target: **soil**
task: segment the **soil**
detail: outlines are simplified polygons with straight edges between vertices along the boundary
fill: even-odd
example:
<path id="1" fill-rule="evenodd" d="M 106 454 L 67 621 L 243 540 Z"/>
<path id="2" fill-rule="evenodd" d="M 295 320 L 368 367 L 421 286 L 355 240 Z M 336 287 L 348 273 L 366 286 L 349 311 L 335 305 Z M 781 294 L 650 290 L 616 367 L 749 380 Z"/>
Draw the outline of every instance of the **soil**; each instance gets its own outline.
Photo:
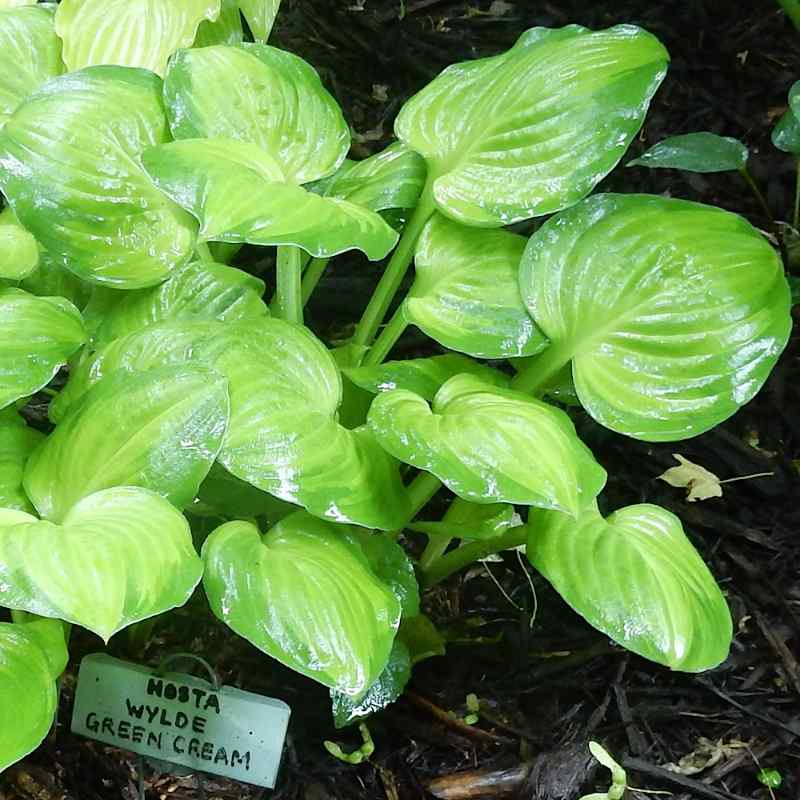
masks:
<path id="1" fill-rule="evenodd" d="M 169 652 L 190 651 L 210 659 L 224 683 L 282 698 L 292 705 L 293 716 L 280 785 L 274 794 L 208 777 L 202 782 L 144 769 L 146 798 L 388 798 L 509 796 L 535 800 L 570 800 L 608 787 L 608 773 L 593 769 L 586 742 L 598 739 L 628 768 L 632 799 L 643 800 L 656 791 L 675 800 L 797 798 L 800 788 L 800 341 L 796 334 L 760 396 L 717 430 L 680 444 L 652 445 L 618 436 L 578 416 L 579 432 L 611 475 L 604 502 L 611 508 L 642 501 L 657 502 L 676 512 L 724 588 L 733 614 L 736 636 L 729 659 L 719 669 L 700 675 L 675 674 L 622 651 L 588 626 L 512 554 L 451 579 L 425 597 L 425 609 L 448 634 L 448 655 L 420 664 L 405 697 L 368 723 L 377 748 L 369 763 L 351 767 L 328 756 L 321 744 L 327 738 L 357 747 L 358 731 L 332 729 L 327 691 L 275 664 L 211 618 L 201 597 L 159 621 L 152 641 L 137 650 L 122 635 L 109 646 L 112 654 L 154 665 Z M 354 130 L 354 155 L 362 158 L 389 142 L 393 119 L 403 102 L 448 63 L 499 52 L 528 27 L 579 23 L 596 29 L 625 21 L 642 25 L 660 37 L 673 56 L 669 76 L 655 99 L 643 131 L 626 160 L 668 135 L 705 129 L 742 139 L 751 149 L 750 169 L 777 220 L 787 220 L 793 197 L 794 162 L 769 144 L 769 130 L 785 107 L 788 88 L 800 75 L 800 37 L 770 0 L 637 0 L 474 2 L 428 0 L 286 0 L 275 41 L 313 62 L 342 104 Z M 1 800 L 134 800 L 140 767 L 130 754 L 73 737 L 68 730 L 76 666 L 64 676 L 59 723 L 43 746 L 0 778 Z M 619 168 L 601 188 L 661 193 L 716 204 L 742 213 L 767 232 L 772 225 L 737 174 L 692 175 L 675 171 Z M 342 259 L 327 274 L 310 309 L 314 326 L 329 339 L 346 334 L 342 320 L 356 320 L 379 270 L 360 261 Z M 688 504 L 683 492 L 655 479 L 673 463 L 676 451 L 727 479 L 767 472 L 770 476 L 726 484 L 723 498 Z M 100 641 L 76 631 L 72 655 L 75 666 L 84 654 L 102 649 Z M 460 722 L 470 692 L 481 700 L 480 721 L 472 728 Z M 778 769 L 783 785 L 770 791 L 756 779 L 760 768 Z M 253 252 L 243 251 L 238 264 L 261 270 Z M 410 353 L 424 346 L 412 334 L 399 345 Z M 681 762 L 679 773 L 663 768 Z"/>

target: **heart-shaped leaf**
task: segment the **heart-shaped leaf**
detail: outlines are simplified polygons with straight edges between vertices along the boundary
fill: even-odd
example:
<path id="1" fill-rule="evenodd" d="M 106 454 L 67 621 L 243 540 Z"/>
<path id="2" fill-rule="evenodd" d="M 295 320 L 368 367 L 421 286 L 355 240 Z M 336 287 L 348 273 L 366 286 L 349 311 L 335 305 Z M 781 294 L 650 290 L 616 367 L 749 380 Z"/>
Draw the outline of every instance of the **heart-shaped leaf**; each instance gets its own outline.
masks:
<path id="1" fill-rule="evenodd" d="M 169 139 L 158 77 L 148 71 L 115 66 L 97 66 L 54 78 L 23 102 L 0 132 L 0 185 L 23 226 L 31 232 L 56 261 L 88 281 L 129 289 L 154 285 L 164 280 L 173 268 L 186 262 L 193 252 L 196 225 L 190 216 L 155 188 L 138 161 L 143 149 Z"/>
<path id="2" fill-rule="evenodd" d="M 458 374 L 470 374 L 488 384 L 507 388 L 509 380 L 503 373 L 479 363 L 465 356 L 456 354 L 446 355 L 400 361 L 392 361 L 377 365 L 345 368 L 342 373 L 358 387 L 373 394 L 396 389 L 403 389 L 413 392 L 431 402 L 436 393 L 446 381 Z"/>
<path id="3" fill-rule="evenodd" d="M 400 620 L 400 604 L 393 592 L 376 577 L 361 549 L 340 536 L 340 528 L 299 511 L 283 520 L 262 537 L 255 525 L 245 522 L 231 522 L 217 529 L 204 543 L 202 555 L 205 563 L 204 586 L 213 612 L 228 626 L 263 651 L 297 671 L 351 697 L 359 697 L 378 678 L 387 663 Z"/>
<path id="4" fill-rule="evenodd" d="M 301 247 L 314 256 L 326 258 L 356 247 L 373 260 L 381 259 L 397 244 L 398 234 L 376 213 L 356 204 L 333 198 L 325 198 L 283 180 L 281 169 L 274 160 L 256 145 L 229 139 L 187 139 L 150 149 L 144 153 L 143 162 L 154 183 L 166 194 L 200 221 L 200 239 L 263 245 L 291 245 Z M 241 192 L 241 185 L 248 185 L 248 192 Z"/>
<path id="5" fill-rule="evenodd" d="M 72 304 L 60 297 L 38 298 L 20 289 L 9 288 L 0 290 L 0 408 L 7 406 L 17 399 L 31 395 L 48 384 L 58 370 L 86 339 L 86 334 L 80 314 Z"/>
<path id="6" fill-rule="evenodd" d="M 523 237 L 503 231 L 469 229 L 436 214 L 425 228 L 418 243 L 415 258 L 416 277 L 404 306 L 406 317 L 426 334 L 447 348 L 486 358 L 504 358 L 534 355 L 546 347 L 547 341 L 528 314 L 519 291 L 519 264 L 527 242 Z"/>
<path id="7" fill-rule="evenodd" d="M 144 487 L 162 495 L 179 508 L 184 508 L 193 500 L 221 447 L 229 415 L 227 380 L 221 375 L 200 365 L 185 365 L 178 369 L 170 365 L 136 375 L 121 371 L 102 380 L 68 414 L 28 462 L 24 480 L 25 489 L 41 515 L 55 522 L 60 522 L 80 499 L 105 488 L 122 485 Z"/>
<path id="8" fill-rule="evenodd" d="M 395 390 L 377 395 L 369 412 L 369 424 L 381 445 L 398 459 L 434 474 L 458 496 L 477 503 L 509 502 L 560 510 L 575 516 L 595 498 L 605 484 L 606 474 L 577 436 L 570 420 L 564 412 L 519 393 L 489 386 L 469 375 L 459 375 L 446 382 L 434 398 L 432 410 L 420 396 L 404 390 Z"/>
<path id="9" fill-rule="evenodd" d="M 643 166 L 651 168 L 670 168 L 699 173 L 709 173 L 736 170 L 742 170 L 746 165 L 749 155 L 747 147 L 740 141 L 734 138 L 720 136 L 710 132 L 697 132 L 668 138 L 658 143 L 649 149 L 641 156 L 629 162 L 626 166 Z"/>
<path id="10" fill-rule="evenodd" d="M 45 620 L 22 624 L 0 623 L 0 773 L 40 745 L 52 726 L 58 702 L 57 680 L 68 659 L 60 623 Z"/>
<path id="11" fill-rule="evenodd" d="M 6 208 L 0 214 L 0 280 L 19 281 L 29 276 L 36 268 L 39 262 L 39 248 L 35 238 L 24 228 L 20 225 L 13 212 L 10 208 Z"/>
<path id="12" fill-rule="evenodd" d="M 231 402 L 231 416 L 219 462 L 233 475 L 281 499 L 303 506 L 317 516 L 393 531 L 408 521 L 411 503 L 401 481 L 397 463 L 377 444 L 368 429 L 347 430 L 336 419 L 342 399 L 341 376 L 328 350 L 306 329 L 268 316 L 259 320 L 160 324 L 115 340 L 85 360 L 72 375 L 67 387 L 50 407 L 53 419 L 61 419 L 100 378 L 116 370 L 141 371 L 168 364 L 175 366 L 191 361 L 210 366 L 228 379 Z"/>
<path id="13" fill-rule="evenodd" d="M 558 514 L 538 512 L 529 519 L 530 535 L 527 552 L 532 564 L 547 578 L 566 601 L 591 624 L 629 650 L 676 670 L 698 672 L 715 667 L 727 657 L 732 635 L 731 616 L 721 591 L 704 563 L 685 535 L 680 520 L 668 511 L 655 505 L 644 504 L 626 507 L 604 520 L 597 511 L 589 511 L 576 522 Z"/>
<path id="14" fill-rule="evenodd" d="M 236 46 L 221 46 L 179 51 L 170 64 L 165 81 L 165 96 L 173 134 L 176 139 L 199 138 L 226 138 L 256 144 L 280 164 L 286 179 L 296 185 L 316 180 L 334 172 L 345 158 L 350 144 L 349 129 L 336 102 L 324 88 L 315 70 L 299 57 L 266 45 L 244 43 Z"/>
<path id="15" fill-rule="evenodd" d="M 410 516 L 410 501 L 399 477 L 398 464 L 377 444 L 368 428 L 347 430 L 335 418 L 342 399 L 341 377 L 333 359 L 321 343 L 305 329 L 280 320 L 266 318 L 258 322 L 246 322 L 227 325 L 219 355 L 213 366 L 229 378 L 231 401 L 231 420 L 219 460 L 232 474 L 284 500 L 304 506 L 315 515 L 338 521 L 389 530 L 400 528 Z"/>
<path id="16" fill-rule="evenodd" d="M 255 39 L 264 42 L 268 39 L 280 6 L 281 0 L 239 0 L 239 6 Z"/>
<path id="17" fill-rule="evenodd" d="M 27 426 L 13 407 L 0 411 L 0 508 L 8 508 L 33 513 L 33 507 L 23 489 L 22 483 L 25 464 L 36 446 L 45 438 L 43 434 Z"/>
<path id="18" fill-rule="evenodd" d="M 265 288 L 263 281 L 241 270 L 211 262 L 194 262 L 174 271 L 168 280 L 156 287 L 135 291 L 122 292 L 107 290 L 114 295 L 102 303 L 102 319 L 92 338 L 96 347 L 132 332 L 161 322 L 182 320 L 193 321 L 217 319 L 224 322 L 264 316 L 269 312 L 262 298 Z M 86 316 L 92 316 L 93 310 L 91 305 L 85 311 Z"/>
<path id="19" fill-rule="evenodd" d="M 88 628 L 107 641 L 113 634 L 132 624 L 184 604 L 189 599 L 202 574 L 202 563 L 195 552 L 188 524 L 183 516 L 161 497 L 145 489 L 124 486 L 107 489 L 85 497 L 66 514 L 61 525 L 29 518 L 27 522 L 6 523 L 0 518 L 0 603 L 8 607 L 63 620 Z"/>
<path id="20" fill-rule="evenodd" d="M 54 29 L 52 8 L 43 6 L 29 7 L 4 7 L 0 3 L 0 129 L 25 98 L 47 80 L 64 72 L 61 56 L 61 42 Z"/>
<path id="21" fill-rule="evenodd" d="M 440 209 L 450 217 L 470 225 L 498 227 L 570 206 L 587 194 L 616 165 L 642 124 L 649 102 L 666 73 L 668 54 L 656 38 L 635 26 L 623 25 L 596 32 L 575 25 L 559 29 L 533 28 L 526 32 L 512 49 L 499 56 L 451 65 L 405 105 L 395 123 L 396 136 L 426 158 L 433 180 L 433 195 Z"/>
<path id="22" fill-rule="evenodd" d="M 347 694 L 331 689 L 332 711 L 336 728 L 345 727 L 385 708 L 399 698 L 411 677 L 411 661 L 408 649 L 401 641 L 395 640 L 388 662 L 378 678 L 367 690 L 363 697 L 357 700 Z"/>
<path id="23" fill-rule="evenodd" d="M 321 195 L 355 203 L 376 212 L 392 209 L 410 209 L 416 206 L 425 183 L 427 170 L 424 159 L 401 142 L 395 142 L 379 153 L 361 161 L 346 160 L 334 174 L 309 186 L 311 190 Z"/>
<path id="24" fill-rule="evenodd" d="M 109 64 L 144 68 L 163 75 L 170 55 L 180 48 L 190 46 L 194 40 L 200 23 L 204 20 L 216 20 L 220 12 L 220 0 L 61 0 L 55 15 L 56 31 L 63 41 L 63 58 L 70 70 L 77 70 L 90 65 Z"/>
<path id="25" fill-rule="evenodd" d="M 140 373 L 168 365 L 174 366 L 183 364 L 197 358 L 200 347 L 213 349 L 211 344 L 216 336 L 219 342 L 224 327 L 217 320 L 160 323 L 112 340 L 97 350 L 87 354 L 71 371 L 67 386 L 50 402 L 48 414 L 52 422 L 59 424 L 93 386 L 117 371 Z"/>
<path id="26" fill-rule="evenodd" d="M 197 48 L 218 45 L 233 45 L 243 42 L 244 36 L 238 0 L 222 0 L 219 16 L 215 21 L 204 20 L 199 26 L 192 47 Z"/>
<path id="27" fill-rule="evenodd" d="M 728 417 L 758 392 L 786 343 L 791 326 L 789 290 L 778 254 L 745 219 L 717 208 L 653 195 L 596 195 L 546 223 L 530 240 L 520 270 L 521 289 L 530 313 L 552 343 L 528 370 L 537 388 L 543 388 L 571 360 L 577 394 L 586 409 L 602 426 L 647 441 L 679 440 L 703 433 Z"/>

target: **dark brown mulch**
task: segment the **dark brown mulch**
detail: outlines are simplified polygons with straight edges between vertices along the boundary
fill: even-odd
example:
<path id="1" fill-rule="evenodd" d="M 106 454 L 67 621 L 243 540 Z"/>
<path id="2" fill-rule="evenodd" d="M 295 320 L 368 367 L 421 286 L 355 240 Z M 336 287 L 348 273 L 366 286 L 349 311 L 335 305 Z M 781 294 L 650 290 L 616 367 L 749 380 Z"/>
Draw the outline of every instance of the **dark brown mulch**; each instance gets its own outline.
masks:
<path id="1" fill-rule="evenodd" d="M 522 564 L 514 556 L 490 567 L 503 593 L 483 568 L 473 569 L 428 595 L 425 606 L 451 638 L 448 655 L 419 666 L 408 696 L 369 723 L 378 748 L 371 763 L 352 768 L 331 759 L 321 747 L 325 737 L 355 743 L 354 733 L 336 733 L 330 724 L 326 691 L 267 660 L 208 616 L 201 598 L 164 620 L 146 652 L 127 653 L 123 636 L 111 646 L 118 655 L 156 662 L 165 652 L 190 649 L 212 659 L 224 681 L 284 698 L 294 707 L 291 736 L 277 798 L 413 798 L 425 796 L 426 786 L 451 799 L 512 788 L 512 797 L 567 800 L 608 784 L 604 772 L 593 774 L 585 743 L 596 738 L 628 766 L 633 786 L 672 792 L 674 800 L 770 798 L 756 778 L 759 766 L 778 769 L 784 778 L 776 798 L 800 797 L 800 486 L 800 342 L 796 334 L 766 387 L 755 401 L 716 431 L 677 445 L 649 445 L 614 435 L 584 419 L 579 431 L 609 472 L 608 508 L 648 500 L 675 510 L 727 592 L 737 631 L 730 659 L 714 672 L 697 676 L 674 674 L 620 651 L 576 617 L 540 579 L 533 578 L 536 601 Z M 314 62 L 344 106 L 356 133 L 355 155 L 362 156 L 381 148 L 391 134 L 392 119 L 406 98 L 449 62 L 497 52 L 532 25 L 555 26 L 575 22 L 594 27 L 633 21 L 658 34 L 673 55 L 670 74 L 657 97 L 634 154 L 669 134 L 705 129 L 742 138 L 752 150 L 751 168 L 778 219 L 786 219 L 792 198 L 792 160 L 770 147 L 769 128 L 784 107 L 787 89 L 800 75 L 800 38 L 769 0 L 653 2 L 649 0 L 473 3 L 424 0 L 287 0 L 277 41 Z M 129 755 L 71 737 L 68 724 L 74 669 L 65 681 L 60 722 L 53 738 L 0 780 L 2 800 L 103 800 L 136 797 L 136 763 Z M 664 192 L 744 212 L 761 229 L 770 225 L 738 176 L 619 169 L 603 185 L 614 190 Z M 325 277 L 311 310 L 320 332 L 339 332 L 343 313 L 356 320 L 378 270 L 347 259 Z M 724 498 L 693 504 L 655 477 L 672 465 L 672 452 L 679 452 L 726 478 L 772 471 L 773 476 L 726 485 Z M 193 778 L 180 779 L 146 772 L 147 797 L 199 798 Z M 444 710 L 463 716 L 468 692 L 482 699 L 481 735 L 442 719 Z M 718 761 L 695 775 L 668 773 L 662 767 L 692 753 Z M 260 792 L 210 778 L 205 787 L 208 798 L 256 798 Z M 98 641 L 78 635 L 73 658 L 98 649 Z M 420 345 L 413 337 L 404 343 L 410 350 Z"/>

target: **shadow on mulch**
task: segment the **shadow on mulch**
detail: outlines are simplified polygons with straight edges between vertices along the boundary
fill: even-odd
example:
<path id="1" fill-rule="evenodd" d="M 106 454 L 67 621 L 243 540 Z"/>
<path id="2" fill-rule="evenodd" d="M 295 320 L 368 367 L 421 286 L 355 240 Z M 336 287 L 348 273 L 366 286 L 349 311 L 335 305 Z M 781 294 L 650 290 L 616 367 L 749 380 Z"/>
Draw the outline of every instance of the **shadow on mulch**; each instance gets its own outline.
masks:
<path id="1" fill-rule="evenodd" d="M 784 778 L 776 798 L 800 797 L 800 515 L 797 461 L 800 457 L 800 368 L 796 333 L 766 387 L 754 401 L 718 430 L 679 444 L 653 445 L 620 437 L 583 419 L 578 431 L 610 474 L 605 500 L 609 508 L 645 501 L 660 503 L 678 514 L 727 593 L 737 633 L 729 660 L 717 670 L 700 676 L 673 674 L 614 647 L 567 608 L 541 578 L 530 577 L 516 557 L 466 572 L 428 595 L 425 607 L 451 637 L 448 655 L 418 666 L 408 695 L 369 723 L 378 748 L 371 764 L 345 767 L 322 750 L 325 737 L 356 743 L 352 733 L 332 730 L 327 692 L 261 655 L 209 616 L 202 598 L 164 619 L 146 653 L 125 653 L 123 636 L 111 648 L 118 655 L 155 663 L 167 652 L 190 649 L 212 659 L 224 682 L 286 699 L 294 708 L 289 745 L 277 798 L 418 798 L 428 785 L 444 798 L 492 796 L 505 789 L 521 799 L 568 800 L 607 783 L 607 774 L 593 773 L 585 743 L 596 738 L 627 766 L 633 786 L 671 792 L 674 800 L 770 798 L 756 778 L 759 767 L 777 768 Z M 621 22 L 636 22 L 659 36 L 673 55 L 670 73 L 627 160 L 667 135 L 704 129 L 741 138 L 751 147 L 751 171 L 763 187 L 777 219 L 785 219 L 791 204 L 794 174 L 791 159 L 771 148 L 768 131 L 785 106 L 788 87 L 800 76 L 800 38 L 769 0 L 659 2 L 641 0 L 490 3 L 406 0 L 403 20 L 401 0 L 286 0 L 276 42 L 311 60 L 343 105 L 355 132 L 354 154 L 360 157 L 378 151 L 390 138 L 393 119 L 405 99 L 448 63 L 504 50 L 527 26 L 578 23 L 597 28 Z M 1 800 L 102 800 L 137 797 L 135 762 L 129 755 L 68 734 L 74 666 L 65 678 L 59 727 L 39 750 L 0 779 Z M 712 203 L 743 213 L 761 229 L 769 224 L 738 176 L 618 169 L 600 188 L 661 193 Z M 310 311 L 316 328 L 328 336 L 340 335 L 343 313 L 355 321 L 380 271 L 357 259 L 339 259 L 320 285 Z M 771 471 L 772 476 L 728 485 L 724 497 L 693 505 L 655 477 L 672 464 L 675 451 L 727 478 Z M 199 798 L 193 779 L 146 774 L 147 797 Z M 464 715 L 466 694 L 475 692 L 482 704 L 479 734 L 442 717 L 442 710 Z M 210 778 L 205 787 L 208 798 L 257 798 L 259 791 Z M 100 646 L 86 634 L 77 634 L 72 663 Z M 692 754 L 699 771 L 667 772 L 661 766 Z M 422 342 L 411 334 L 399 347 L 416 353 Z"/>

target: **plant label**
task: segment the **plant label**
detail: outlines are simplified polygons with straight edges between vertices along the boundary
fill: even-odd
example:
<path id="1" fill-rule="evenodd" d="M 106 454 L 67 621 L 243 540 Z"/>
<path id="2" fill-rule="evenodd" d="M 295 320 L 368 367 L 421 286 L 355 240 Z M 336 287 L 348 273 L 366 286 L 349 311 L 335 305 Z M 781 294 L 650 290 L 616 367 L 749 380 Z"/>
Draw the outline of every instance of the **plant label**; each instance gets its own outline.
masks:
<path id="1" fill-rule="evenodd" d="M 290 714 L 290 707 L 282 701 L 228 687 L 215 690 L 209 682 L 192 676 L 169 672 L 158 676 L 153 669 L 115 659 L 103 654 L 93 654 L 84 658 L 81 664 L 71 726 L 72 732 L 152 758 L 268 788 L 274 788 L 278 772 Z"/>

